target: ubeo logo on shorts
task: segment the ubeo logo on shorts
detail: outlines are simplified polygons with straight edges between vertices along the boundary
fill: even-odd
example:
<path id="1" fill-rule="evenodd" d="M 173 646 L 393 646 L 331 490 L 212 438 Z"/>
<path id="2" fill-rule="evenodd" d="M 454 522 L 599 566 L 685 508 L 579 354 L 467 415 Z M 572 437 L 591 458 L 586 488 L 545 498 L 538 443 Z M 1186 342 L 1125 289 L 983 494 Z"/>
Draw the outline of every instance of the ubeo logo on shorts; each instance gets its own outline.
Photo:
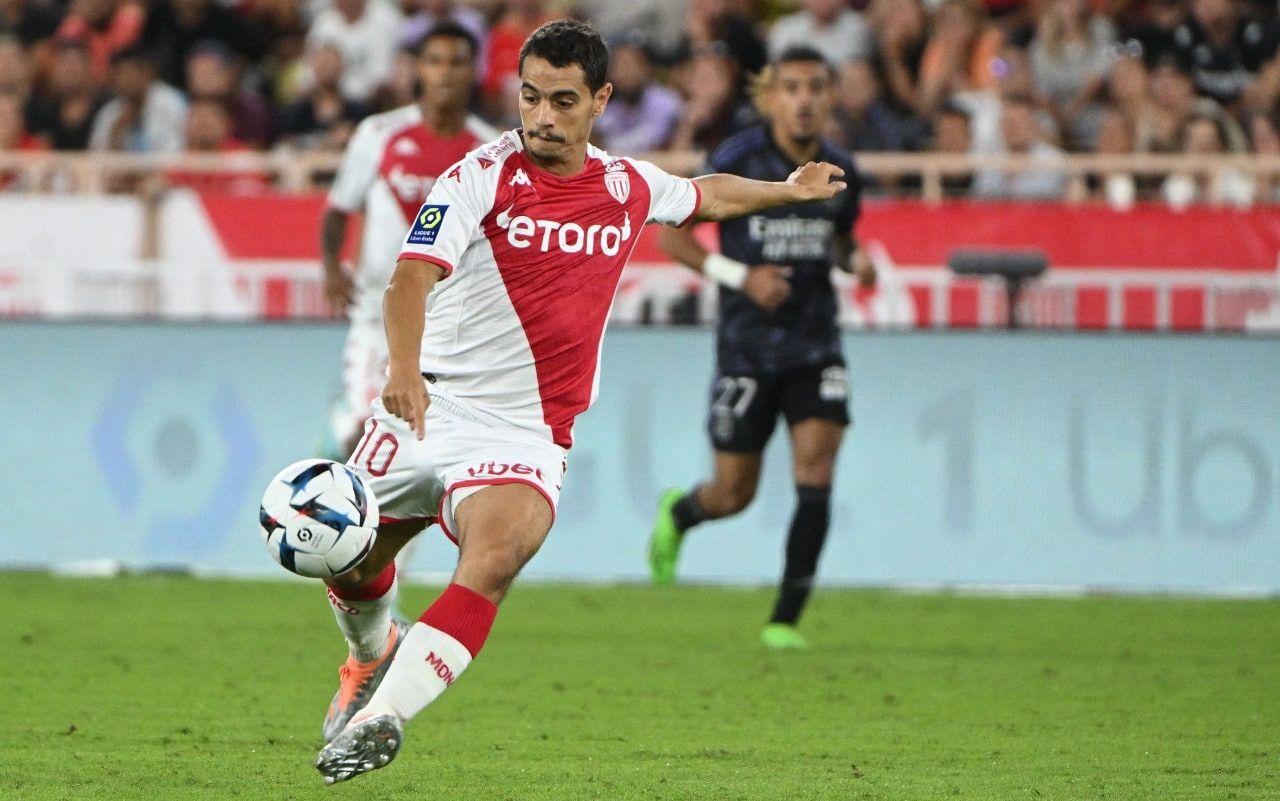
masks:
<path id="1" fill-rule="evenodd" d="M 473 466 L 468 469 L 468 476 L 475 477 L 528 476 L 535 477 L 538 481 L 546 483 L 541 470 L 521 463 L 515 463 L 511 464 L 491 461 Z"/>
<path id="2" fill-rule="evenodd" d="M 430 204 L 422 205 L 407 238 L 407 242 L 413 244 L 430 245 L 434 244 L 441 224 L 448 209 L 448 205 Z"/>

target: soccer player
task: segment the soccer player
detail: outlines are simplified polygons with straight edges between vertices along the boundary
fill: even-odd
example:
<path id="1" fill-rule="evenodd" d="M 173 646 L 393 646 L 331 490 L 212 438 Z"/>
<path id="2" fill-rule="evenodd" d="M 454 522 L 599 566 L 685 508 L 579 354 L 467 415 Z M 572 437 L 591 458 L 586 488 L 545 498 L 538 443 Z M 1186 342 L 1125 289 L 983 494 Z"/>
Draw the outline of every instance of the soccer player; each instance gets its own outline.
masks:
<path id="1" fill-rule="evenodd" d="M 717 174 L 693 180 L 671 176 L 648 162 L 612 157 L 588 143 L 592 125 L 610 99 L 606 49 L 597 32 L 580 21 L 547 22 L 527 38 L 519 57 L 521 126 L 447 168 L 413 220 L 384 299 L 390 358 L 388 379 L 349 465 L 363 474 L 380 503 L 381 521 L 374 549 L 354 570 L 327 581 L 333 602 L 360 612 L 336 615 L 361 671 L 343 677 L 360 688 L 345 695 L 354 702 L 331 707 L 326 733 L 340 729 L 320 752 L 315 765 L 331 784 L 389 764 L 401 745 L 402 727 L 458 679 L 484 645 L 501 601 L 524 564 L 537 552 L 552 526 L 575 419 L 596 397 L 601 338 L 623 267 L 647 221 L 677 226 L 693 219 L 724 219 L 776 205 L 826 200 L 845 189 L 838 166 L 808 162 L 778 183 Z M 433 520 L 458 544 L 458 561 L 451 583 L 403 636 L 393 625 L 388 611 L 395 590 L 395 552 Z"/>
<path id="2" fill-rule="evenodd" d="M 784 178 L 799 165 L 819 159 L 840 166 L 850 187 L 822 203 L 783 205 L 720 223 L 720 252 L 709 252 L 694 239 L 691 227 L 663 230 L 659 242 L 671 256 L 721 285 L 716 346 L 717 368 L 711 395 L 708 428 L 714 452 L 714 476 L 686 491 L 672 488 L 662 495 L 648 553 L 653 581 L 662 586 L 674 583 L 678 554 L 686 532 L 699 523 L 736 514 L 755 496 L 765 447 L 780 415 L 786 420 L 791 441 L 797 504 L 788 534 L 782 580 L 772 617 L 760 635 L 765 646 L 782 649 L 807 647 L 795 625 L 808 598 L 828 529 L 834 464 L 845 427 L 849 424 L 847 375 L 837 322 L 837 303 L 830 277 L 832 266 L 857 274 L 865 286 L 875 283 L 874 265 L 857 249 L 852 229 L 859 212 L 859 182 L 851 155 L 820 137 L 832 109 L 834 72 L 815 49 L 799 46 L 784 50 L 753 82 L 752 93 L 765 122 L 726 140 L 709 157 L 710 170 L 768 181 Z"/>
<path id="3" fill-rule="evenodd" d="M 328 198 L 320 229 L 325 295 L 334 314 L 348 313 L 350 323 L 344 349 L 343 392 L 331 413 L 333 457 L 344 461 L 354 450 L 373 399 L 378 395 L 386 378 L 387 348 L 382 316 L 382 294 L 390 279 L 404 233 L 440 174 L 472 149 L 495 138 L 499 132 L 468 111 L 476 83 L 475 68 L 476 39 L 468 30 L 452 22 L 442 22 L 426 32 L 418 47 L 418 76 L 421 86 L 419 102 L 366 118 L 358 127 L 346 150 Z M 358 269 L 353 276 L 343 265 L 340 257 L 352 214 L 364 210 L 364 223 Z"/>

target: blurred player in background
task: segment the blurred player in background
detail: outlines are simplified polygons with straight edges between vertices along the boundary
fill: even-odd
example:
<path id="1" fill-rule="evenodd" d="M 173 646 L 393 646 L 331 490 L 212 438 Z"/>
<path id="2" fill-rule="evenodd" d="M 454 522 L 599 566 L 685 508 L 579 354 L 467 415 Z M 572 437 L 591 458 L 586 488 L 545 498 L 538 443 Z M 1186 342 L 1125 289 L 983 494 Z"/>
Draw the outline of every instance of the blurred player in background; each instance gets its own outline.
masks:
<path id="1" fill-rule="evenodd" d="M 418 45 L 419 102 L 364 119 L 347 147 L 330 192 L 321 227 L 321 247 L 325 277 L 324 292 L 334 314 L 348 313 L 350 323 L 343 353 L 342 391 L 330 410 L 331 438 L 322 449 L 322 456 L 344 462 L 354 449 L 373 399 L 377 397 L 385 381 L 388 356 L 382 316 L 382 298 L 396 260 L 402 236 L 441 172 L 475 147 L 492 139 L 499 132 L 468 112 L 476 84 L 475 57 L 478 46 L 472 32 L 448 20 L 430 28 Z M 352 213 L 365 211 L 358 269 L 352 274 L 340 260 Z M 402 568 L 410 560 L 408 550 L 400 558 Z"/>
<path id="2" fill-rule="evenodd" d="M 371 553 L 352 571 L 328 580 L 331 603 L 360 613 L 335 615 L 358 663 L 343 678 L 344 685 L 324 724 L 328 742 L 315 763 L 329 784 L 387 765 L 401 747 L 402 725 L 431 703 L 462 674 L 488 638 L 500 602 L 525 563 L 539 550 L 552 525 L 576 417 L 595 400 L 602 337 L 621 273 L 645 223 L 680 225 L 692 219 L 722 219 L 781 204 L 825 200 L 845 188 L 839 167 L 809 163 L 777 183 L 716 174 L 694 181 L 669 175 L 648 162 L 614 158 L 587 143 L 593 123 L 606 106 L 612 87 L 605 81 L 608 54 L 598 33 L 578 21 L 554 21 L 537 28 L 521 49 L 519 111 L 523 126 L 474 151 L 444 172 L 413 219 L 383 304 L 390 355 L 388 379 L 349 465 L 359 470 L 380 502 L 380 531 Z M 401 634 L 389 615 L 396 588 L 394 556 L 430 522 L 438 522 L 459 547 L 453 581 L 408 631 Z"/>
<path id="3" fill-rule="evenodd" d="M 382 297 L 398 255 L 404 233 L 441 172 L 477 146 L 494 138 L 499 133 L 468 111 L 476 84 L 474 61 L 477 43 L 470 31 L 449 21 L 431 28 L 418 45 L 419 102 L 366 118 L 358 127 L 346 149 L 322 218 L 321 237 L 325 295 L 333 314 L 348 314 L 350 324 L 344 350 L 342 395 L 331 412 L 332 443 L 325 448 L 324 456 L 343 462 L 352 453 L 373 399 L 377 397 L 386 379 L 387 347 L 383 326 Z M 364 210 L 364 221 L 358 268 L 353 274 L 340 260 L 352 214 Z"/>
<path id="4" fill-rule="evenodd" d="M 721 284 L 717 338 L 717 370 L 711 396 L 709 431 L 715 453 L 713 477 L 688 491 L 672 489 L 662 495 L 649 549 L 652 578 L 659 586 L 673 584 L 679 551 L 686 532 L 697 524 L 739 513 L 755 497 L 764 450 L 780 414 L 789 426 L 797 504 L 788 534 L 783 574 L 775 609 L 760 638 L 771 648 L 803 648 L 808 644 L 795 627 L 809 595 L 829 526 L 834 460 L 849 418 L 849 387 L 837 321 L 837 299 L 829 276 L 832 266 L 857 274 L 864 286 L 875 284 L 875 268 L 857 248 L 851 231 L 860 209 L 860 186 L 851 155 L 820 137 L 832 110 L 834 73 L 818 51 L 800 46 L 786 49 L 757 77 L 752 90 L 765 122 L 725 141 L 709 156 L 709 170 L 769 181 L 784 178 L 799 165 L 818 159 L 841 166 L 850 187 L 821 204 L 787 205 L 720 224 L 720 252 L 709 252 L 695 240 L 691 227 L 663 230 L 659 243 L 672 257 Z"/>

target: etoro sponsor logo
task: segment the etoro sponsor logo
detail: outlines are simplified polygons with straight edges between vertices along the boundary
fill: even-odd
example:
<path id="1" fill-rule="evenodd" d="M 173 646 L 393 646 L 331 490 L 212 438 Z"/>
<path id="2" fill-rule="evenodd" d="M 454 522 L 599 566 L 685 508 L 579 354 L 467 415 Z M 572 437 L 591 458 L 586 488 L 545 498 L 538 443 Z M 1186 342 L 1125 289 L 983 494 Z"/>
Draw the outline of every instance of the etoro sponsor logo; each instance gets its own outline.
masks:
<path id="1" fill-rule="evenodd" d="M 387 177 L 387 181 L 399 199 L 406 203 L 421 203 L 429 194 L 436 181 L 432 176 L 419 175 L 406 171 L 402 164 L 396 164 L 391 170 Z"/>
<path id="2" fill-rule="evenodd" d="M 632 230 L 629 220 L 629 213 L 624 213 L 623 226 L 592 224 L 584 228 L 580 223 L 538 219 L 522 215 L 512 216 L 510 207 L 496 215 L 495 222 L 507 231 L 507 242 L 520 250 L 534 247 L 544 253 L 555 249 L 565 253 L 585 252 L 589 256 L 598 252 L 608 256 L 618 255 L 621 243 L 630 240 Z"/>

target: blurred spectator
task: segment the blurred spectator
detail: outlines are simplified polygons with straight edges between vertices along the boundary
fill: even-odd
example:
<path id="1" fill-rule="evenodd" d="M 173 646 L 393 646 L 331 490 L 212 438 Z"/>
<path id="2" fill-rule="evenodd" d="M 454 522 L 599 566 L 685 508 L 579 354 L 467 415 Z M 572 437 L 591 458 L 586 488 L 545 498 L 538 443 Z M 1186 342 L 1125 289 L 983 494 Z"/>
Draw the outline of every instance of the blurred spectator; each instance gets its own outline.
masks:
<path id="1" fill-rule="evenodd" d="M 875 38 L 875 54 L 877 69 L 885 89 L 884 96 L 887 103 L 901 116 L 909 116 L 923 120 L 918 86 L 922 59 L 928 39 L 928 17 L 922 0 L 874 0 L 869 9 L 869 19 Z"/>
<path id="2" fill-rule="evenodd" d="M 548 11 L 546 0 L 506 0 L 504 14 L 492 27 L 489 34 L 488 62 L 482 71 L 484 77 L 481 82 L 482 106 L 488 118 L 513 127 L 519 124 L 518 109 L 518 95 L 520 84 L 518 72 L 519 52 L 526 38 L 543 23 L 561 18 L 561 14 Z"/>
<path id="3" fill-rule="evenodd" d="M 991 169 L 980 171 L 974 180 L 973 193 L 975 197 L 1029 200 L 1058 200 L 1063 198 L 1067 185 L 1067 174 L 1062 168 L 1065 153 L 1048 141 L 1037 122 L 1035 105 L 1028 97 L 1013 95 L 1002 99 L 1001 128 L 1005 153 L 1014 156 L 1023 156 L 1030 160 L 1031 166 L 1006 170 Z"/>
<path id="4" fill-rule="evenodd" d="M 1119 29 L 1118 38 L 1124 41 L 1127 47 L 1136 47 L 1136 55 L 1142 58 L 1150 69 L 1170 50 L 1174 31 L 1186 16 L 1185 0 L 1120 0 L 1121 8 L 1112 13 L 1112 17 Z"/>
<path id="5" fill-rule="evenodd" d="M 1109 106 L 1103 108 L 1099 116 L 1096 144 L 1096 152 L 1101 155 L 1121 157 L 1130 156 L 1135 152 L 1136 132 L 1133 120 L 1119 107 Z M 1125 210 L 1132 207 L 1138 195 L 1138 185 L 1133 174 L 1121 166 L 1088 176 L 1088 185 L 1091 195 L 1117 210 Z"/>
<path id="6" fill-rule="evenodd" d="M 679 63 L 691 58 L 695 51 L 716 46 L 723 47 L 739 66 L 740 90 L 745 90 L 745 76 L 760 73 L 769 59 L 766 44 L 755 22 L 744 13 L 738 0 L 689 0 L 683 28 L 683 35 L 675 49 L 669 53 L 666 59 L 668 63 Z"/>
<path id="7" fill-rule="evenodd" d="M 1035 109 L 1038 126 L 1047 139 L 1053 144 L 1061 146 L 1063 138 L 1059 122 L 1047 98 L 1038 90 L 1031 56 L 1027 49 L 1006 42 L 999 50 L 999 54 L 992 67 L 997 77 L 996 89 L 999 97 L 1019 96 L 1030 100 Z"/>
<path id="8" fill-rule="evenodd" d="M 412 53 L 426 33 L 439 21 L 448 20 L 455 22 L 472 34 L 478 45 L 476 54 L 477 78 L 482 80 L 487 62 L 488 23 L 482 13 L 472 6 L 458 4 L 452 0 L 408 0 L 408 6 L 413 9 L 402 30 L 398 43 L 402 52 L 408 52 L 411 72 L 416 73 L 417 56 Z"/>
<path id="9" fill-rule="evenodd" d="M 1162 113 L 1150 92 L 1150 78 L 1148 69 L 1141 57 L 1141 47 L 1135 48 L 1126 45 L 1121 48 L 1112 64 L 1106 85 L 1106 93 L 1112 107 L 1123 112 L 1130 122 L 1133 130 L 1135 152 L 1150 152 L 1154 147 L 1160 125 Z"/>
<path id="10" fill-rule="evenodd" d="M 969 156 L 972 152 L 973 142 L 970 117 L 967 111 L 955 103 L 944 103 L 935 113 L 932 120 L 932 149 L 939 153 Z M 971 192 L 973 180 L 972 172 L 945 173 L 941 179 L 943 196 L 949 198 L 968 196 Z"/>
<path id="11" fill-rule="evenodd" d="M 729 136 L 758 122 L 759 117 L 739 90 L 738 65 L 724 46 L 701 49 L 676 69 L 676 84 L 684 98 L 685 108 L 670 143 L 672 149 L 709 152 Z"/>
<path id="12" fill-rule="evenodd" d="M 1044 4 L 1043 0 L 980 0 L 988 19 L 1001 30 L 1004 41 L 1024 49 L 1030 42 L 1035 30 L 1037 17 Z"/>
<path id="13" fill-rule="evenodd" d="M 1274 111 L 1270 113 L 1258 112 L 1251 114 L 1247 121 L 1247 127 L 1251 152 L 1257 155 L 1274 159 L 1280 156 L 1280 127 Z M 1275 172 L 1261 172 L 1256 178 L 1256 199 L 1262 203 L 1280 203 L 1280 175 Z"/>
<path id="14" fill-rule="evenodd" d="M 954 92 L 949 101 L 965 108 L 969 115 L 973 141 L 972 151 L 977 154 L 996 154 L 1005 152 L 1002 118 L 1004 110 L 1002 98 L 1016 97 L 1032 105 L 1038 128 L 1049 143 L 1059 145 L 1061 140 L 1058 126 L 1046 100 L 1036 91 L 1029 53 L 1024 49 L 1008 43 L 999 46 L 996 57 L 989 63 L 989 69 L 996 80 L 990 89 Z"/>
<path id="15" fill-rule="evenodd" d="M 31 69 L 26 50 L 21 41 L 15 36 L 3 33 L 0 37 L 0 94 L 14 95 L 24 100 L 31 93 Z"/>
<path id="16" fill-rule="evenodd" d="M 1068 146 L 1075 149 L 1090 149 L 1095 142 L 1101 106 L 1099 101 L 1108 71 L 1114 57 L 1115 29 L 1110 20 L 1090 9 L 1089 0 L 1049 0 L 1029 49 L 1032 70 L 1036 89 L 1047 101 Z"/>
<path id="17" fill-rule="evenodd" d="M 336 43 L 342 52 L 345 68 L 339 85 L 346 99 L 361 103 L 370 103 L 377 90 L 390 80 L 404 17 L 396 7 L 383 0 L 333 0 L 332 6 L 323 10 L 317 15 L 308 32 L 307 43 L 321 41 Z"/>
<path id="18" fill-rule="evenodd" d="M 0 153 L 23 151 L 37 151 L 47 149 L 47 145 L 41 140 L 25 129 L 22 102 L 19 97 L 9 94 L 0 94 Z M 28 188 L 25 184 L 21 173 L 16 171 L 0 171 L 0 191 L 11 191 Z"/>
<path id="19" fill-rule="evenodd" d="M 1229 149 L 1238 152 L 1247 149 L 1245 137 L 1239 126 L 1216 101 L 1196 94 L 1191 79 L 1172 62 L 1167 60 L 1151 72 L 1151 93 L 1157 111 L 1156 124 L 1151 143 L 1153 150 L 1159 152 L 1180 152 L 1183 148 L 1185 126 L 1193 116 L 1207 116 L 1218 120 L 1222 125 Z"/>
<path id="20" fill-rule="evenodd" d="M 1198 94 L 1209 97 L 1230 110 L 1239 112 L 1260 71 L 1275 57 L 1280 39 L 1274 26 L 1241 16 L 1233 0 L 1190 0 L 1190 14 L 1173 32 L 1171 51 L 1182 70 L 1190 76 Z"/>
<path id="21" fill-rule="evenodd" d="M 248 21 L 218 0 L 157 0 L 151 7 L 140 41 L 157 59 L 158 78 L 174 87 L 188 86 L 187 68 L 193 51 L 199 45 L 215 42 L 248 62 L 258 56 L 258 49 L 252 41 Z"/>
<path id="22" fill-rule="evenodd" d="M 871 63 L 863 59 L 855 59 L 844 63 L 838 70 L 834 96 L 834 103 L 826 135 L 835 143 L 851 151 L 901 151 L 907 149 L 900 120 L 881 98 L 881 90 Z"/>
<path id="23" fill-rule="evenodd" d="M 59 14 L 53 5 L 35 0 L 0 0 L 0 35 L 13 35 L 27 48 L 50 39 L 60 24 Z"/>
<path id="24" fill-rule="evenodd" d="M 281 143 L 294 148 L 340 151 L 344 148 L 356 125 L 368 113 L 366 108 L 343 97 L 338 86 L 343 67 L 341 50 L 334 44 L 322 42 L 310 46 L 308 54 L 312 84 L 306 94 L 281 110 L 279 121 L 279 130 Z"/>
<path id="25" fill-rule="evenodd" d="M 807 46 L 818 50 L 830 65 L 836 65 L 855 58 L 870 58 L 873 53 L 873 41 L 871 28 L 862 14 L 853 10 L 842 0 L 801 0 L 801 10 L 778 19 L 768 30 L 767 41 L 770 55 L 776 56 L 792 46 Z"/>
<path id="26" fill-rule="evenodd" d="M 265 98 L 254 90 L 242 87 L 237 79 L 238 69 L 233 54 L 224 44 L 215 40 L 206 40 L 197 43 L 190 49 L 185 71 L 187 78 L 186 90 L 189 99 L 213 99 L 222 103 L 231 117 L 232 125 L 231 135 L 246 146 L 262 150 L 272 142 L 274 131 L 273 111 Z"/>
<path id="27" fill-rule="evenodd" d="M 1214 171 L 1188 171 L 1171 174 L 1163 181 L 1162 194 L 1166 202 L 1175 208 L 1183 208 L 1192 204 L 1214 204 L 1223 203 L 1238 207 L 1248 207 L 1252 202 L 1255 189 L 1252 178 L 1233 166 L 1220 166 Z M 1215 156 L 1228 152 L 1228 136 L 1221 119 L 1210 115 L 1194 115 L 1185 124 L 1181 133 L 1182 152 L 1190 156 Z"/>
<path id="28" fill-rule="evenodd" d="M 376 113 L 386 111 L 413 103 L 418 95 L 419 79 L 417 72 L 417 63 L 416 48 L 412 46 L 400 46 L 395 55 L 391 77 L 374 95 L 369 104 L 371 112 Z"/>
<path id="29" fill-rule="evenodd" d="M 726 10 L 741 4 L 741 0 L 713 0 L 709 3 L 698 0 L 572 0 L 559 6 L 568 9 L 574 17 L 587 20 L 599 31 L 606 42 L 611 42 L 642 33 L 651 49 L 651 57 L 663 63 L 673 63 L 672 54 L 678 52 L 682 39 L 689 31 L 689 19 L 694 16 L 696 6 L 707 5 Z"/>
<path id="30" fill-rule="evenodd" d="M 248 77 L 256 82 L 274 103 L 283 105 L 297 98 L 302 89 L 306 26 L 302 19 L 299 0 L 254 0 L 247 17 L 251 39 L 257 43 L 262 56 L 248 71 Z"/>
<path id="31" fill-rule="evenodd" d="M 925 114 L 931 114 L 944 100 L 958 94 L 995 90 L 998 79 L 992 67 L 1000 51 L 1003 39 L 1000 30 L 987 23 L 982 7 L 974 0 L 943 0 L 935 12 L 934 25 L 921 60 L 918 109 Z"/>
<path id="32" fill-rule="evenodd" d="M 613 85 L 613 92 L 605 109 L 592 128 L 603 149 L 618 155 L 634 155 L 667 148 L 680 118 L 683 102 L 679 93 L 656 80 L 650 53 L 644 41 L 634 37 L 612 45 L 610 51 L 609 80 Z"/>
<path id="33" fill-rule="evenodd" d="M 112 71 L 112 58 L 114 54 L 135 44 L 141 35 L 146 19 L 146 11 L 141 4 L 132 0 L 71 0 L 68 11 L 54 35 L 59 38 L 80 41 L 86 45 L 95 79 L 104 82 Z"/>
<path id="34" fill-rule="evenodd" d="M 92 77 L 87 49 L 82 42 L 70 41 L 54 42 L 48 78 L 44 90 L 34 95 L 28 107 L 28 128 L 56 150 L 86 150 L 89 144 L 91 127 L 96 114 L 109 99 L 109 94 Z"/>
<path id="35" fill-rule="evenodd" d="M 183 149 L 187 105 L 182 93 L 177 89 L 158 80 L 155 64 L 149 54 L 138 47 L 119 51 L 113 58 L 110 81 L 113 96 L 94 117 L 90 137 L 90 149 L 138 153 L 177 153 Z"/>
<path id="36" fill-rule="evenodd" d="M 213 98 L 194 99 L 190 105 L 185 124 L 185 152 L 192 154 L 214 154 L 228 156 L 217 170 L 208 170 L 176 168 L 165 171 L 165 180 L 169 186 L 195 189 L 200 191 L 237 194 L 256 194 L 270 187 L 270 176 L 256 168 L 237 165 L 234 154 L 248 152 L 247 146 L 232 135 L 232 118 L 225 104 Z"/>

